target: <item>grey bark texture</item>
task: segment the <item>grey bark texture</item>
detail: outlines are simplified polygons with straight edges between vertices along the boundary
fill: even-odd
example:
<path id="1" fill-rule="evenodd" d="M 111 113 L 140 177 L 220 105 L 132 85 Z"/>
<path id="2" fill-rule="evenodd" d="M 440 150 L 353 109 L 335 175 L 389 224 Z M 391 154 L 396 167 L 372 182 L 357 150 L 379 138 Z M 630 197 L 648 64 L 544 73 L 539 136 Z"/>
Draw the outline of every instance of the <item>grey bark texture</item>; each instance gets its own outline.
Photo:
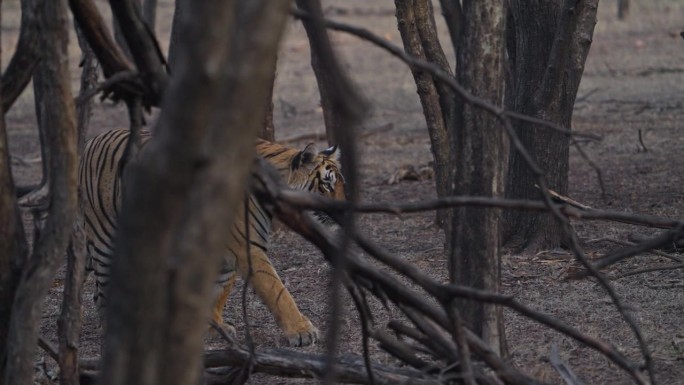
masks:
<path id="1" fill-rule="evenodd" d="M 431 142 L 431 151 L 433 155 L 436 189 L 438 197 L 449 196 L 451 183 L 450 151 L 450 133 L 454 131 L 456 121 L 453 116 L 455 109 L 455 97 L 451 89 L 435 79 L 429 74 L 418 69 L 412 68 L 412 72 L 417 88 Z M 398 26 L 406 52 L 416 58 L 429 61 L 438 66 L 447 73 L 452 73 L 445 55 L 438 41 L 432 6 L 430 2 L 423 0 L 395 0 L 396 5 Z M 448 210 L 439 210 L 437 216 L 437 222 L 440 226 L 447 222 Z"/>
<path id="2" fill-rule="evenodd" d="M 463 2 L 463 22 L 459 44 L 457 72 L 458 81 L 470 92 L 499 106 L 503 105 L 504 87 L 505 8 L 503 0 L 471 0 Z M 503 196 L 503 188 L 507 142 L 504 131 L 498 119 L 488 112 L 465 103 L 460 110 L 460 124 L 453 136 L 453 158 L 455 195 L 498 197 Z M 501 210 L 493 208 L 476 208 L 464 206 L 454 211 L 451 229 L 451 245 L 449 249 L 450 275 L 452 281 L 462 285 L 498 292 L 500 287 L 501 229 Z M 499 354 L 505 352 L 502 312 L 500 307 L 472 301 L 463 301 L 457 307 L 460 311 L 465 325 L 479 335 Z"/>
<path id="3" fill-rule="evenodd" d="M 570 129 L 574 103 L 592 38 L 595 23 L 598 0 L 559 0 L 544 2 L 529 0 L 514 0 L 510 2 L 508 20 L 508 69 L 506 108 L 511 110 L 547 120 Z M 526 122 L 514 121 L 514 128 L 529 153 L 543 171 L 549 188 L 563 195 L 567 195 L 569 158 L 569 139 L 567 135 Z M 513 246 L 535 249 L 560 246 L 562 240 L 561 225 L 554 220 L 550 214 L 521 211 L 510 211 L 505 213 L 504 241 Z M 540 192 L 535 186 L 538 182 L 538 178 L 518 152 L 511 151 L 506 186 L 506 197 L 514 199 L 540 199 Z"/>

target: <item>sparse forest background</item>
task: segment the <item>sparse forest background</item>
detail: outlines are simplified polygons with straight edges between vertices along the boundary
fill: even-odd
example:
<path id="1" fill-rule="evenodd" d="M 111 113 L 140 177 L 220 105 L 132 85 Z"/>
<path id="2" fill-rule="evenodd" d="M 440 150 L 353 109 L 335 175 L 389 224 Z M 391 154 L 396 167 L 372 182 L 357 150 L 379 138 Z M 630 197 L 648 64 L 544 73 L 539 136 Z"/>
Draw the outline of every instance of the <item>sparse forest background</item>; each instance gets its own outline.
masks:
<path id="1" fill-rule="evenodd" d="M 646 252 L 603 269 L 606 279 L 622 302 L 623 315 L 595 278 L 576 279 L 586 271 L 569 250 L 558 247 L 528 249 L 504 248 L 501 260 L 501 293 L 534 310 L 552 316 L 588 337 L 609 343 L 632 367 L 627 370 L 603 354 L 508 307 L 503 307 L 509 364 L 522 375 L 506 377 L 507 383 L 643 383 L 684 384 L 684 276 L 681 250 L 666 241 L 653 251 L 644 240 L 658 239 L 663 223 L 681 223 L 684 211 L 684 182 L 682 120 L 684 57 L 684 42 L 679 34 L 684 26 L 684 5 L 675 0 L 631 1 L 627 12 L 618 15 L 618 1 L 601 0 L 593 40 L 573 111 L 572 131 L 602 138 L 577 137 L 578 147 L 570 147 L 568 197 L 591 208 L 640 216 L 641 227 L 627 224 L 617 215 L 607 221 L 571 220 L 587 260 L 595 262 L 605 255 L 627 254 L 640 242 Z M 343 32 L 330 32 L 331 43 L 347 74 L 371 108 L 354 138 L 357 148 L 359 202 L 378 205 L 436 200 L 431 144 L 414 79 L 408 66 L 367 42 Z M 246 324 L 241 311 L 241 281 L 230 300 L 234 307 L 224 315 L 235 323 L 239 346 L 253 345 L 262 358 L 285 357 L 278 368 L 305 363 L 305 354 L 322 356 L 329 347 L 329 338 L 333 271 L 319 249 L 291 231 L 279 226 L 273 237 L 270 257 L 304 313 L 322 330 L 324 341 L 291 354 L 279 349 L 285 345 L 269 312 L 249 290 L 246 301 L 250 338 L 245 338 Z M 309 41 L 301 22 L 289 17 L 279 50 L 273 101 L 273 122 L 276 140 L 301 148 L 313 140 L 323 149 L 328 141 L 319 91 L 309 58 Z M 377 213 L 356 215 L 358 231 L 394 257 L 441 283 L 449 282 L 444 231 L 435 225 L 435 211 L 399 214 Z M 21 187 L 41 182 L 40 146 L 34 107 L 34 90 L 30 85 L 5 117 L 14 182 Z M 367 29 L 390 44 L 403 47 L 392 1 L 322 1 L 324 17 Z M 338 345 L 350 382 L 369 383 L 367 377 L 352 375 L 364 369 L 364 329 L 356 298 L 341 290 Z M 431 353 L 417 353 L 418 362 L 396 352 L 413 352 L 431 344 L 405 337 L 405 346 L 390 345 L 391 337 L 377 333 L 366 348 L 372 362 L 394 368 L 397 375 L 414 376 L 424 361 L 432 363 Z M 91 359 L 99 358 L 102 340 L 92 299 L 92 277 L 85 287 L 79 355 L 87 375 L 93 376 Z M 130 125 L 125 104 L 95 100 L 87 136 Z M 57 325 L 66 277 L 62 265 L 43 305 L 40 335 L 57 345 Z M 5 0 L 2 5 L 2 35 L 3 69 L 16 46 L 20 23 L 20 1 Z M 163 52 L 167 52 L 174 8 L 173 1 L 158 1 L 156 31 Z M 382 302 L 368 294 L 368 307 L 379 330 L 392 320 L 406 321 L 406 313 L 392 305 L 387 311 Z M 57 364 L 42 350 L 37 350 L 36 375 L 42 382 L 57 381 Z M 429 374 L 420 380 L 466 382 L 469 378 L 453 377 L 448 359 L 422 370 Z M 69 62 L 74 97 L 79 89 L 81 52 L 71 27 Z M 453 69 L 455 56 L 438 2 L 434 0 L 435 18 L 445 55 Z M 300 383 L 314 380 L 275 378 L 258 362 L 249 383 Z M 643 337 L 647 357 L 623 316 L 627 312 Z M 206 349 L 223 349 L 226 340 L 216 337 L 204 340 Z M 34 220 L 30 209 L 21 211 L 30 240 Z M 417 289 L 419 284 L 405 275 L 398 279 L 406 288 Z M 215 371 L 208 377 L 217 381 L 236 373 Z M 390 381 L 391 375 L 379 367 L 376 382 Z M 106 20 L 112 20 L 107 3 L 97 2 Z M 148 126 L 154 127 L 159 111 L 146 116 Z M 370 261 L 370 250 L 353 250 Z M 475 358 L 475 374 L 485 365 Z M 374 266 L 388 270 L 384 264 L 374 261 Z M 390 329 L 399 336 L 404 328 Z"/>

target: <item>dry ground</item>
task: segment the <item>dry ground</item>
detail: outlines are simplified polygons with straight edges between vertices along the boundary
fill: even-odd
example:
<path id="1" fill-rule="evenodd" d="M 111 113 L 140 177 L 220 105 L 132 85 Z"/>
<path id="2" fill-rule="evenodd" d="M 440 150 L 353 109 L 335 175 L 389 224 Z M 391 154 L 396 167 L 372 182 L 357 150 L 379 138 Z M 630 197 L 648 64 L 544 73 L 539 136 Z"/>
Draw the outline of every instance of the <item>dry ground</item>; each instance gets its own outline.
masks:
<path id="1" fill-rule="evenodd" d="M 684 25 L 684 4 L 675 0 L 632 1 L 632 13 L 627 21 L 616 21 L 615 0 L 602 0 L 594 41 L 579 94 L 573 130 L 603 135 L 604 141 L 582 145 L 601 170 L 606 190 L 603 198 L 594 170 L 573 151 L 571 157 L 570 196 L 593 207 L 672 217 L 684 215 L 684 132 L 681 127 L 684 83 L 684 41 L 677 35 Z M 360 139 L 363 200 L 386 202 L 434 198 L 432 180 L 387 184 L 389 176 L 403 164 L 423 165 L 430 161 L 429 142 L 412 78 L 406 66 L 372 46 L 347 35 L 334 34 L 333 39 L 350 73 L 369 101 L 373 111 L 364 126 L 368 130 L 391 122 L 393 130 Z M 634 337 L 609 301 L 605 292 L 592 281 L 565 281 L 565 273 L 575 264 L 570 256 L 559 250 L 535 254 L 505 254 L 503 278 L 505 292 L 534 308 L 559 317 L 588 334 L 610 341 L 635 360 L 640 355 Z M 684 384 L 684 276 L 681 270 L 653 272 L 618 279 L 621 272 L 669 263 L 665 258 L 649 255 L 626 261 L 608 272 L 619 295 L 629 305 L 653 354 L 660 384 Z M 505 326 L 514 365 L 544 380 L 561 383 L 548 361 L 553 343 L 586 384 L 629 384 L 629 379 L 599 355 L 569 339 L 507 311 Z M 302 27 L 294 22 L 289 29 L 280 53 L 275 101 L 276 130 L 278 139 L 324 130 L 315 81 L 308 64 L 308 46 Z M 271 257 L 303 310 L 324 333 L 329 329 L 328 266 L 318 251 L 297 236 L 285 231 L 275 234 Z M 443 234 L 432 226 L 432 213 L 399 217 L 372 215 L 360 217 L 360 225 L 371 238 L 393 253 L 412 262 L 439 279 L 444 279 Z M 27 90 L 6 118 L 13 156 L 20 160 L 14 166 L 17 183 L 37 182 L 41 170 L 34 160 L 39 155 L 31 90 Z M 393 14 L 393 2 L 377 0 L 323 1 L 328 15 L 338 20 L 364 26 L 394 43 L 401 44 Z M 650 233 L 645 229 L 610 223 L 574 223 L 590 257 L 618 247 L 609 240 L 626 240 L 630 233 Z M 259 349 L 282 345 L 281 337 L 270 315 L 258 301 L 250 296 L 248 311 L 255 341 Z M 341 350 L 360 353 L 360 333 L 356 314 L 349 300 L 345 298 L 340 340 Z M 127 125 L 123 107 L 98 102 L 89 134 Z M 98 355 L 100 338 L 90 296 L 92 285 L 88 283 L 82 342 L 84 355 Z M 3 2 L 3 47 L 5 64 L 14 47 L 19 21 L 18 0 Z M 63 280 L 61 271 L 44 306 L 44 334 L 53 339 Z M 169 0 L 160 2 L 159 36 L 168 37 L 172 7 Z M 235 296 L 225 316 L 235 321 L 239 333 L 244 331 L 244 323 L 236 310 L 240 302 Z M 312 381 L 255 376 L 252 383 L 307 383 Z M 73 75 L 77 79 L 78 48 L 73 46 Z M 373 346 L 374 359 L 385 362 L 388 358 Z M 378 307 L 378 320 L 381 324 L 390 317 Z M 322 351 L 321 345 L 304 350 Z M 208 341 L 214 347 L 221 341 Z"/>

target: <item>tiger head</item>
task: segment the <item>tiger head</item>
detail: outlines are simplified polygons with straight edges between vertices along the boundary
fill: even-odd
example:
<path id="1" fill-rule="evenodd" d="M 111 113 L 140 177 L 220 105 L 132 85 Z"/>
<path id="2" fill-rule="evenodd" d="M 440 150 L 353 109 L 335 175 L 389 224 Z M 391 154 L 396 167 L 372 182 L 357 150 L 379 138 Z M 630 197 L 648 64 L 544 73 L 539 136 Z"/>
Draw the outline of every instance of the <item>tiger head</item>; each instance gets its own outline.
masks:
<path id="1" fill-rule="evenodd" d="M 325 150 L 318 152 L 313 143 L 310 143 L 301 151 L 296 154 L 292 159 L 290 177 L 288 183 L 292 188 L 317 193 L 329 198 L 339 200 L 345 200 L 345 181 L 341 171 L 341 152 L 338 146 L 333 146 Z M 333 222 L 331 218 L 322 212 L 314 212 L 315 217 L 324 224 L 330 224 Z"/>

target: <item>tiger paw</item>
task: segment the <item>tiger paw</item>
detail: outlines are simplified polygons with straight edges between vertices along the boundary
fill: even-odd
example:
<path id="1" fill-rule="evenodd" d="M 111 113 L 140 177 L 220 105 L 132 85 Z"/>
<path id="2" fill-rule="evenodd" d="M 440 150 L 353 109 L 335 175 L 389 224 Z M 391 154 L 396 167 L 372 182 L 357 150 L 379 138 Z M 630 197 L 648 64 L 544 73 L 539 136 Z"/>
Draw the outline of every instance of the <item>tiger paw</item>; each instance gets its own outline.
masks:
<path id="1" fill-rule="evenodd" d="M 220 337 L 227 340 L 234 340 L 236 334 L 236 330 L 232 323 L 228 322 L 224 322 L 220 323 L 216 323 L 208 328 L 209 334 L 211 338 Z"/>
<path id="2" fill-rule="evenodd" d="M 319 339 L 319 332 L 317 328 L 306 318 L 300 327 L 294 329 L 294 331 L 285 333 L 286 338 L 289 346 L 298 347 L 303 347 L 311 345 L 316 343 Z"/>

